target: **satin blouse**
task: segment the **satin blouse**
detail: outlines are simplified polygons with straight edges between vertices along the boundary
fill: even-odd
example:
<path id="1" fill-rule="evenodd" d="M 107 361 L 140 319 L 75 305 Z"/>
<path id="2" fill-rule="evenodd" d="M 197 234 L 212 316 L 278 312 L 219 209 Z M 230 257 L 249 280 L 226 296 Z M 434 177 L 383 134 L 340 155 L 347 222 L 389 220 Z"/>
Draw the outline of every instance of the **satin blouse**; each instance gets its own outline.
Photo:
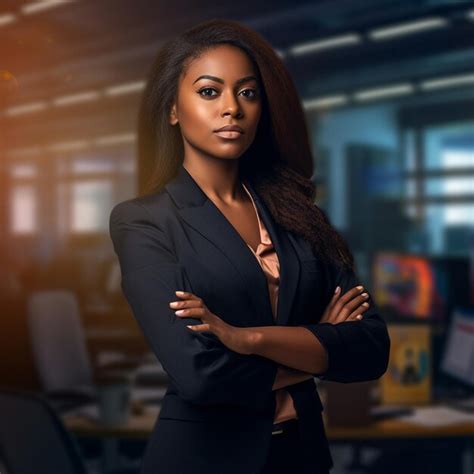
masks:
<path id="1" fill-rule="evenodd" d="M 274 319 L 276 315 L 280 277 L 280 267 L 278 257 L 264 223 L 260 219 L 257 208 L 251 195 L 243 182 L 243 187 L 251 199 L 258 220 L 260 235 L 260 243 L 255 252 L 249 244 L 247 244 L 259 263 L 267 278 L 269 294 Z M 274 423 L 285 421 L 291 419 L 297 418 L 297 414 L 294 405 L 293 400 L 289 392 L 283 387 L 275 391 L 276 405 Z"/>

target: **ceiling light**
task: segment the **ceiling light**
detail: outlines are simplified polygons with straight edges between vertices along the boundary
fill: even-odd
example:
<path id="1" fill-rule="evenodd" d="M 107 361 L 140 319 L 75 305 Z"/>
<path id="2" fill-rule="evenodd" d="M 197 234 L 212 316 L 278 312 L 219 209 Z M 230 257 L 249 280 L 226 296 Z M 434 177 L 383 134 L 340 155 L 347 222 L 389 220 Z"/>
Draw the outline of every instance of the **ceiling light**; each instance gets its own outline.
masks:
<path id="1" fill-rule="evenodd" d="M 130 143 L 135 141 L 136 137 L 136 133 L 124 133 L 120 134 L 99 137 L 93 141 L 97 146 L 100 146 L 115 144 Z"/>
<path id="2" fill-rule="evenodd" d="M 130 82 L 116 85 L 105 88 L 105 95 L 110 96 L 114 96 L 127 94 L 141 91 L 145 88 L 146 82 L 144 81 L 133 81 L 135 82 Z"/>
<path id="3" fill-rule="evenodd" d="M 74 0 L 43 0 L 39 1 L 28 3 L 22 6 L 21 9 L 22 13 L 26 15 L 33 14 L 53 8 L 60 6 L 76 3 L 78 3 Z"/>
<path id="4" fill-rule="evenodd" d="M 430 17 L 424 19 L 400 23 L 385 27 L 372 29 L 369 33 L 369 37 L 374 41 L 391 39 L 395 37 L 419 33 L 419 32 L 424 31 L 446 27 L 449 23 L 447 19 L 440 17 Z"/>
<path id="5" fill-rule="evenodd" d="M 47 108 L 47 103 L 43 101 L 41 102 L 36 102 L 24 104 L 7 108 L 5 111 L 5 115 L 10 116 L 14 116 L 27 114 L 37 112 L 43 110 Z"/>
<path id="6" fill-rule="evenodd" d="M 4 26 L 5 25 L 10 24 L 16 21 L 17 19 L 16 15 L 8 13 L 6 14 L 4 14 L 0 15 L 0 26 Z"/>
<path id="7" fill-rule="evenodd" d="M 321 40 L 317 40 L 303 43 L 295 45 L 289 48 L 289 53 L 296 56 L 334 48 L 357 44 L 361 42 L 361 37 L 357 34 L 344 34 L 346 35 L 337 36 Z"/>
<path id="8" fill-rule="evenodd" d="M 420 88 L 424 90 L 431 90 L 435 89 L 453 87 L 466 85 L 474 83 L 474 72 L 469 74 L 465 74 L 452 76 L 448 76 L 436 79 L 425 80 L 420 83 Z"/>
<path id="9" fill-rule="evenodd" d="M 48 149 L 54 151 L 65 151 L 78 150 L 86 148 L 90 145 L 90 142 L 86 140 L 76 140 L 74 141 L 58 142 L 48 146 Z"/>
<path id="10" fill-rule="evenodd" d="M 71 95 L 63 96 L 53 99 L 53 104 L 56 106 L 63 106 L 92 101 L 99 99 L 99 92 L 95 91 L 86 91 L 88 92 L 83 92 Z"/>
<path id="11" fill-rule="evenodd" d="M 303 107 L 308 110 L 322 108 L 344 105 L 348 102 L 347 95 L 336 95 L 320 97 L 303 101 Z"/>
<path id="12" fill-rule="evenodd" d="M 286 55 L 286 54 L 283 50 L 275 48 L 274 50 L 277 55 L 278 56 L 282 59 L 284 59 Z"/>
<path id="13" fill-rule="evenodd" d="M 379 87 L 375 88 L 361 90 L 355 93 L 354 94 L 354 99 L 358 101 L 365 101 L 387 97 L 391 97 L 409 94 L 413 92 L 414 88 L 412 84 L 408 83 L 395 84 L 397 85 Z"/>

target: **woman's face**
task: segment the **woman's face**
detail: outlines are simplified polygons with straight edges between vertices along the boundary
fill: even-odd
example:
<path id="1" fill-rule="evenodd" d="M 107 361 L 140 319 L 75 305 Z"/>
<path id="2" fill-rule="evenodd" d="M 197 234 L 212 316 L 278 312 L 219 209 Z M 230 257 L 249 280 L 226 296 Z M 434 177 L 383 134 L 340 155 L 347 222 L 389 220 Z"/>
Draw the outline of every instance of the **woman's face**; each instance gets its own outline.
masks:
<path id="1" fill-rule="evenodd" d="M 186 74 L 180 78 L 177 99 L 171 108 L 170 123 L 174 125 L 179 122 L 186 155 L 197 153 L 224 159 L 234 159 L 240 157 L 253 142 L 261 113 L 261 101 L 259 85 L 251 61 L 243 51 L 231 45 L 218 45 L 191 62 L 187 69 Z M 229 124 L 241 126 L 242 133 L 228 132 L 216 133 L 217 129 Z"/>

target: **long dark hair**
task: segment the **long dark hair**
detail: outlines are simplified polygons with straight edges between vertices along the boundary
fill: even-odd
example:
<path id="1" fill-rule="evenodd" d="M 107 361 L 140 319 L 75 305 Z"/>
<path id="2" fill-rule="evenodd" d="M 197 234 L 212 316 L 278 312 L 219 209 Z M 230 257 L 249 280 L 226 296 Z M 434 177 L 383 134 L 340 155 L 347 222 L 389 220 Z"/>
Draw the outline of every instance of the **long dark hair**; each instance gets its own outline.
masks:
<path id="1" fill-rule="evenodd" d="M 339 263 L 352 269 L 354 265 L 353 256 L 345 240 L 331 224 L 325 212 L 315 204 L 316 186 L 311 179 L 313 172 L 313 159 L 304 114 L 296 88 L 284 64 L 269 43 L 258 33 L 235 21 L 214 19 L 199 24 L 164 44 L 159 51 L 152 66 L 141 101 L 138 119 L 138 181 L 140 195 L 158 192 L 175 176 L 184 159 L 184 148 L 179 128 L 168 123 L 172 103 L 176 97 L 180 75 L 184 72 L 191 61 L 212 48 L 222 44 L 230 44 L 243 50 L 253 63 L 262 91 L 262 112 L 254 141 L 239 159 L 240 178 L 249 180 L 269 210 L 276 222 L 288 231 L 301 235 L 311 246 L 314 253 L 324 260 Z"/>

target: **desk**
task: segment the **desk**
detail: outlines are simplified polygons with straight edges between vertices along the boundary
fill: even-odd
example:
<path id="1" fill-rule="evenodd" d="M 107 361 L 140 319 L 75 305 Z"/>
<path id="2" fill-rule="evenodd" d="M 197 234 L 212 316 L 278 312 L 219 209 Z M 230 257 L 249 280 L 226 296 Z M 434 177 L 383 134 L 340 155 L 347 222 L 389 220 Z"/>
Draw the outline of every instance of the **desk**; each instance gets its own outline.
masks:
<path id="1" fill-rule="evenodd" d="M 119 439 L 141 439 L 146 441 L 152 432 L 155 422 L 160 410 L 156 404 L 155 406 L 146 406 L 143 414 L 130 416 L 128 422 L 119 426 L 109 427 L 103 425 L 98 422 L 83 416 L 72 414 L 65 414 L 61 415 L 62 420 L 68 430 L 78 437 L 92 438 L 96 438 L 100 440 L 102 445 L 102 451 L 101 460 L 103 472 L 112 471 L 121 467 L 119 451 Z"/>
<path id="2" fill-rule="evenodd" d="M 353 457 L 348 467 L 355 470 L 359 469 L 363 472 L 362 449 L 373 448 L 382 449 L 385 456 L 391 456 L 395 460 L 402 453 L 412 452 L 414 446 L 444 454 L 444 460 L 450 459 L 451 472 L 469 474 L 474 473 L 474 421 L 446 426 L 433 426 L 429 427 L 417 425 L 404 420 L 394 418 L 374 422 L 366 426 L 356 427 L 330 427 L 326 425 L 326 430 L 329 440 L 334 444 L 349 444 L 352 448 Z M 414 471 L 423 472 L 423 468 Z"/>
<path id="3" fill-rule="evenodd" d="M 415 440 L 430 440 L 438 442 L 449 440 L 461 443 L 464 468 L 463 472 L 472 474 L 474 463 L 472 452 L 474 436 L 474 422 L 469 422 L 455 425 L 438 427 L 427 427 L 415 425 L 402 420 L 390 419 L 375 421 L 367 426 L 355 427 L 334 427 L 328 426 L 323 411 L 323 416 L 329 441 L 338 443 L 342 442 L 352 444 L 357 447 L 372 446 L 383 446 L 395 440 L 409 443 Z M 132 415 L 128 423 L 114 427 L 105 427 L 96 422 L 74 415 L 63 415 L 63 420 L 67 428 L 77 436 L 101 438 L 108 441 L 104 446 L 110 459 L 105 461 L 108 466 L 114 466 L 113 453 L 114 446 L 110 439 L 131 438 L 147 440 L 152 432 L 160 410 L 158 406 L 146 406 L 144 413 L 140 415 Z"/>
<path id="4" fill-rule="evenodd" d="M 326 432 L 330 440 L 342 440 L 387 439 L 422 438 L 437 438 L 470 437 L 474 436 L 474 422 L 460 424 L 440 427 L 426 427 L 420 426 L 400 420 L 394 419 L 389 419 L 375 422 L 363 427 L 326 427 Z"/>
<path id="5" fill-rule="evenodd" d="M 432 438 L 474 437 L 474 423 L 472 422 L 449 426 L 437 427 L 428 427 L 418 426 L 401 420 L 391 419 L 376 421 L 366 426 L 360 427 L 332 427 L 327 425 L 325 417 L 323 412 L 323 418 L 325 422 L 327 435 L 330 440 L 354 440 L 377 439 Z M 140 438 L 147 439 L 151 434 L 160 410 L 158 406 L 146 406 L 144 414 L 131 416 L 128 423 L 114 427 L 105 427 L 94 421 L 75 415 L 63 415 L 63 420 L 67 428 L 77 436 L 100 437 L 113 437 Z"/>
<path id="6" fill-rule="evenodd" d="M 158 406 L 154 406 L 150 405 L 145 407 L 144 413 L 140 415 L 132 415 L 126 424 L 110 427 L 105 426 L 97 422 L 82 416 L 63 414 L 62 419 L 68 429 L 77 436 L 82 437 L 111 438 L 127 438 L 142 439 L 146 440 L 151 434 L 158 415 L 160 410 Z"/>

